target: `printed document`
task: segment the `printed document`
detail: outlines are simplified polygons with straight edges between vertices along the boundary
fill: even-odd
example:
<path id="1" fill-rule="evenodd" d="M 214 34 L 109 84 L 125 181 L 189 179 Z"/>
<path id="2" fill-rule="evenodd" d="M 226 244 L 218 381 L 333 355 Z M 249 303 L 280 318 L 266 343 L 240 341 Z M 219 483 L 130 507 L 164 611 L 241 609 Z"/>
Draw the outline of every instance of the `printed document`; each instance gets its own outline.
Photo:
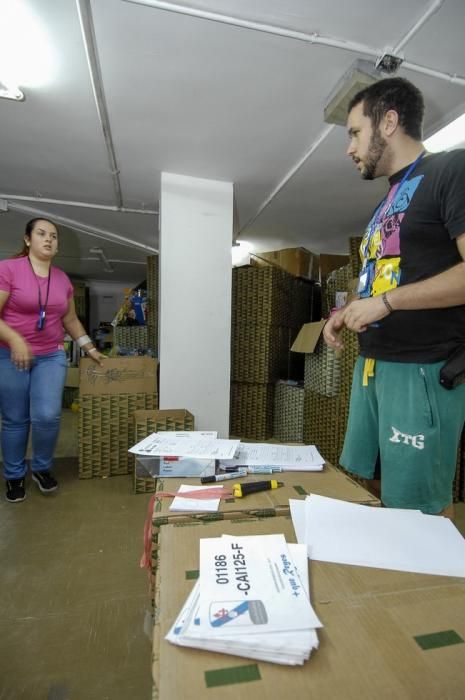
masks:
<path id="1" fill-rule="evenodd" d="M 176 433 L 167 431 L 168 432 L 154 433 L 144 439 L 129 449 L 131 453 L 148 456 L 172 456 L 187 457 L 209 459 L 229 459 L 233 457 L 240 443 L 240 440 L 217 439 L 204 436 L 197 436 L 191 435 L 184 437 L 176 436 Z"/>
<path id="2" fill-rule="evenodd" d="M 259 466 L 263 465 L 272 466 L 279 466 L 283 467 L 285 471 L 320 471 L 323 470 L 324 460 L 314 445 L 298 446 L 264 443 L 240 443 L 237 451 L 233 459 L 226 460 L 222 460 L 223 466 Z"/>
<path id="3" fill-rule="evenodd" d="M 166 638 L 172 643 L 290 665 L 302 664 L 318 644 L 316 629 L 322 626 L 309 601 L 308 571 L 305 545 L 287 545 L 282 535 L 239 537 L 225 535 L 221 538 L 200 541 L 200 577 Z"/>

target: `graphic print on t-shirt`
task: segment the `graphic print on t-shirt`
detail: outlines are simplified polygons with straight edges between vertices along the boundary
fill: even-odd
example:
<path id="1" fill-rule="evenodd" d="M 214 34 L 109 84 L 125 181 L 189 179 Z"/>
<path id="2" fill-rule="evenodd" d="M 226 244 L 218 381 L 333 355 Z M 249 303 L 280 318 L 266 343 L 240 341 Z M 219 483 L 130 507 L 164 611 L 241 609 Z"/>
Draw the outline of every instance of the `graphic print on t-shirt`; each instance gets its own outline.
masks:
<path id="1" fill-rule="evenodd" d="M 402 221 L 416 191 L 424 176 L 420 175 L 405 182 L 400 191 L 398 184 L 394 185 L 389 192 L 385 202 L 374 214 L 367 227 L 360 248 L 360 254 L 362 261 L 362 267 L 371 271 L 368 277 L 368 284 L 364 291 L 362 296 L 376 296 L 399 285 L 401 273 L 400 238 L 400 228 Z"/>

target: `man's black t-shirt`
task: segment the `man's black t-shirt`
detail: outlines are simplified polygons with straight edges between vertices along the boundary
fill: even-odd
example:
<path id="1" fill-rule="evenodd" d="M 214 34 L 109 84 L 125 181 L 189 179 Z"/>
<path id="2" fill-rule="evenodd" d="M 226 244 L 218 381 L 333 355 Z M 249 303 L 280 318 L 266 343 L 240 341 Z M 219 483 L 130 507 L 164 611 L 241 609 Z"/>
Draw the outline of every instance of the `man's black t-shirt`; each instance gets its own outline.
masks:
<path id="1" fill-rule="evenodd" d="M 390 178 L 391 187 L 387 199 L 370 221 L 361 246 L 361 258 L 370 260 L 367 286 L 363 296 L 375 296 L 396 287 L 426 279 L 446 270 L 462 261 L 455 239 L 465 232 L 465 149 L 425 156 L 398 190 L 407 167 Z M 465 305 L 440 309 L 396 311 L 359 334 L 361 356 L 382 360 L 402 362 L 433 362 L 446 359 L 457 346 L 465 343 Z"/>

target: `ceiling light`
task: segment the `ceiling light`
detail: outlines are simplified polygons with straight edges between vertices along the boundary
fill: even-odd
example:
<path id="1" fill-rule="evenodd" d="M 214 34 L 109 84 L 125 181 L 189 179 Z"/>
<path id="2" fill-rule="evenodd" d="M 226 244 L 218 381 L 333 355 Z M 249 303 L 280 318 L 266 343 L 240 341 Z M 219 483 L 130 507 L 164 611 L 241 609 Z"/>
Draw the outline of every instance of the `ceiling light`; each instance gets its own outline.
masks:
<path id="1" fill-rule="evenodd" d="M 23 0 L 0 0 L 0 84 L 18 93 L 18 85 L 25 87 L 38 87 L 49 82 L 54 71 L 54 60 L 52 44 L 42 23 L 34 14 Z M 10 99 L 20 99 L 24 98 L 21 92 L 22 97 L 12 97 L 8 94 L 1 95 Z"/>
<path id="2" fill-rule="evenodd" d="M 348 107 L 350 100 L 361 90 L 374 83 L 382 77 L 376 70 L 371 62 L 357 59 L 339 81 L 328 97 L 325 104 L 324 111 L 324 121 L 327 123 L 345 126 L 347 121 Z"/>
<path id="3" fill-rule="evenodd" d="M 465 113 L 464 113 L 428 138 L 424 143 L 425 148 L 430 152 L 437 152 L 451 149 L 465 143 Z"/>
<path id="4" fill-rule="evenodd" d="M 239 266 L 248 263 L 250 258 L 250 253 L 253 249 L 252 244 L 246 241 L 237 241 L 233 244 L 232 251 L 232 262 L 233 266 Z"/>
<path id="5" fill-rule="evenodd" d="M 9 84 L 0 80 L 0 98 L 3 98 L 18 101 L 22 101 L 25 99 L 24 94 L 17 86 Z"/>
<path id="6" fill-rule="evenodd" d="M 102 248 L 97 247 L 93 247 L 89 249 L 89 253 L 96 255 L 100 260 L 103 264 L 103 269 L 107 272 L 114 272 L 113 266 L 109 260 L 106 256 Z"/>

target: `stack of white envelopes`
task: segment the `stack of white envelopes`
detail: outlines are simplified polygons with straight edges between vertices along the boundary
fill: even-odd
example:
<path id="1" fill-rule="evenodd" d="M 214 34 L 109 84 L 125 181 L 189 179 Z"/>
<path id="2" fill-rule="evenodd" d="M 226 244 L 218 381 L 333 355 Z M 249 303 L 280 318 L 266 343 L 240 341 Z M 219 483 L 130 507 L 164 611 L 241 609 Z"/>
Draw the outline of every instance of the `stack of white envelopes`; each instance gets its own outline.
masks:
<path id="1" fill-rule="evenodd" d="M 229 536 L 200 540 L 200 574 L 197 582 L 166 638 L 174 644 L 242 656 L 260 660 L 289 665 L 303 664 L 318 645 L 317 628 L 322 626 L 310 603 L 309 596 L 307 551 L 305 545 L 287 544 L 282 534 L 258 536 Z"/>

